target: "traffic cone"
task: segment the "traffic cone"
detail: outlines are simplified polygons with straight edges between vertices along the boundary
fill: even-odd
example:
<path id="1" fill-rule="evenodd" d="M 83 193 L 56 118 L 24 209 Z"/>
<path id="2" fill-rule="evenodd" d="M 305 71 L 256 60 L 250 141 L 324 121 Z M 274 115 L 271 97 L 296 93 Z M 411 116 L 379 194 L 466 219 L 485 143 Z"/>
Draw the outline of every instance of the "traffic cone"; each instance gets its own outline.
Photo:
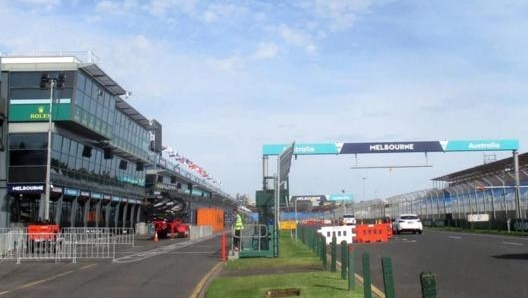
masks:
<path id="1" fill-rule="evenodd" d="M 158 240 L 159 242 L 157 230 L 154 235 L 153 241 L 157 242 Z"/>

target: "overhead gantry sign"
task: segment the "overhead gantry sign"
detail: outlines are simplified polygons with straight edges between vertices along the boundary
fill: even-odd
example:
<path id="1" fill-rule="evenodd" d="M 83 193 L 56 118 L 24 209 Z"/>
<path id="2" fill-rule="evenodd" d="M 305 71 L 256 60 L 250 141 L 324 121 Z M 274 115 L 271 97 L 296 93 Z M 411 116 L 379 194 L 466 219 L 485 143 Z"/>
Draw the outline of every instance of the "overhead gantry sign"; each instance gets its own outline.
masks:
<path id="1" fill-rule="evenodd" d="M 293 154 L 296 155 L 324 155 L 347 154 L 386 153 L 447 152 L 476 151 L 517 151 L 519 147 L 519 142 L 515 139 L 501 139 L 499 140 L 462 140 L 440 141 L 393 142 L 382 142 L 348 143 L 339 142 L 331 143 L 305 143 L 295 144 Z M 262 152 L 264 156 L 280 155 L 290 144 L 270 144 L 263 145 Z"/>

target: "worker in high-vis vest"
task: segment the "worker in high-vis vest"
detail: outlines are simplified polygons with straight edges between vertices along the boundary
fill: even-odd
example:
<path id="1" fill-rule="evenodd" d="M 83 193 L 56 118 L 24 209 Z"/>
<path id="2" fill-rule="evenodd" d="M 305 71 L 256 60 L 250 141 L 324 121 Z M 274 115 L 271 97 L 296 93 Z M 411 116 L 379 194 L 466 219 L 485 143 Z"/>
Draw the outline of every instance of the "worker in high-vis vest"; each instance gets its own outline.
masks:
<path id="1" fill-rule="evenodd" d="M 235 216 L 235 219 L 233 227 L 234 231 L 233 241 L 233 245 L 236 252 L 237 251 L 241 249 L 240 243 L 241 245 L 241 232 L 244 228 L 243 220 L 239 210 L 235 208 L 233 211 Z"/>

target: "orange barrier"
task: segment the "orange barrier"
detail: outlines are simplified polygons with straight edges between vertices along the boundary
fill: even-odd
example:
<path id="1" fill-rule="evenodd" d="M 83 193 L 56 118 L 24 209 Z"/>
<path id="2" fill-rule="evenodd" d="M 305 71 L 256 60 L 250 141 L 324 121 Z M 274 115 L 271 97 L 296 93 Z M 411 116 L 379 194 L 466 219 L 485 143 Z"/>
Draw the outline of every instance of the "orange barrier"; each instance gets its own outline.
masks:
<path id="1" fill-rule="evenodd" d="M 214 233 L 215 232 L 222 231 L 224 228 L 224 210 L 217 208 L 201 208 L 197 209 L 196 222 L 197 225 L 210 225 Z"/>
<path id="2" fill-rule="evenodd" d="M 386 227 L 386 228 L 388 239 L 393 239 L 394 237 L 393 229 L 392 228 L 392 223 L 388 222 L 390 223 L 384 223 L 383 225 L 387 226 Z"/>
<path id="3" fill-rule="evenodd" d="M 385 224 L 370 224 L 368 225 L 356 225 L 356 237 L 355 239 L 357 243 L 383 242 L 388 241 L 388 233 Z"/>

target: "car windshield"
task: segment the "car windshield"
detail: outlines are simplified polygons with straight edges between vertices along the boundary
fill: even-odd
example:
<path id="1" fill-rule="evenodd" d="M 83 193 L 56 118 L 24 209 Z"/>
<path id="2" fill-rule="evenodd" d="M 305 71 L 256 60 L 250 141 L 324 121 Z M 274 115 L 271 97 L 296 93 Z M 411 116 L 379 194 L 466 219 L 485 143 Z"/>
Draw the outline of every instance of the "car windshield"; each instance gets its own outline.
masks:
<path id="1" fill-rule="evenodd" d="M 401 219 L 410 220 L 414 220 L 418 219 L 418 216 L 412 215 L 408 215 L 404 216 L 401 216 Z"/>

